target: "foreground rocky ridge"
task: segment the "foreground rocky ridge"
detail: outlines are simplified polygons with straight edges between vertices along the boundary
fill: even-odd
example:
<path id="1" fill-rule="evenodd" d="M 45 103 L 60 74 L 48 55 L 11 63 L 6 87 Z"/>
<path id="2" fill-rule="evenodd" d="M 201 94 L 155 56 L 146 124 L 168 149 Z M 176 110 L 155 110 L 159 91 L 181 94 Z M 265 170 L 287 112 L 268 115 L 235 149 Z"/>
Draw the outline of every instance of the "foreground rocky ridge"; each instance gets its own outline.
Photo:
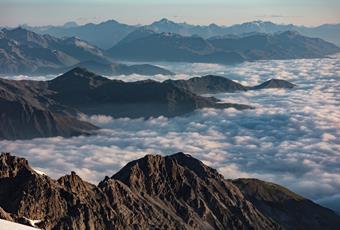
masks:
<path id="1" fill-rule="evenodd" d="M 182 153 L 178 153 L 169 156 L 149 155 L 129 163 L 118 172 L 111 177 L 107 177 L 96 186 L 84 181 L 73 172 L 56 180 L 40 174 L 33 170 L 25 159 L 13 156 L 8 153 L 1 153 L 0 158 L 0 218 L 28 224 L 28 219 L 41 221 L 36 226 L 46 229 L 304 229 L 304 223 L 311 223 L 308 229 L 340 229 L 340 217 L 332 211 L 322 207 L 280 186 L 262 181 L 249 179 L 227 180 L 215 170 L 205 165 L 197 159 Z"/>

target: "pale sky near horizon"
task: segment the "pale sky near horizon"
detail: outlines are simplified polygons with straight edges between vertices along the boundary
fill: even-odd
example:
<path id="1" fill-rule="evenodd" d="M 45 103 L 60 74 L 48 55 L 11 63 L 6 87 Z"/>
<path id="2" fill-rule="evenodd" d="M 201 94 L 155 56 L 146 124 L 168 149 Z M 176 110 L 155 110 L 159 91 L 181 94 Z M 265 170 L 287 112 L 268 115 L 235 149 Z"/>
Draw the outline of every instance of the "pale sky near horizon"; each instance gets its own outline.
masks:
<path id="1" fill-rule="evenodd" d="M 239 0 L 235 1 L 229 0 L 95 0 L 0 0 L 0 26 L 16 26 L 21 24 L 38 25 L 61 25 L 69 21 L 74 21 L 80 24 L 92 22 L 96 23 L 111 19 L 124 23 L 131 24 L 148 24 L 163 17 L 179 22 L 187 22 L 193 24 L 206 24 L 215 23 L 221 25 L 229 25 L 248 21 L 259 20 L 272 21 L 276 23 L 304 25 L 313 26 L 328 23 L 340 23 L 340 0 Z"/>

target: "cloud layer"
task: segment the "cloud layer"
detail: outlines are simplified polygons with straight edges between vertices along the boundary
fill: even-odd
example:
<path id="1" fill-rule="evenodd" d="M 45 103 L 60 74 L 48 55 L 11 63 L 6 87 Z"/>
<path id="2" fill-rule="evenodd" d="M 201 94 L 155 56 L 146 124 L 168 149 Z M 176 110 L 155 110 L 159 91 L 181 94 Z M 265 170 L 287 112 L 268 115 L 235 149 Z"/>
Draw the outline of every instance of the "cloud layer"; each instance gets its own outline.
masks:
<path id="1" fill-rule="evenodd" d="M 72 170 L 85 179 L 96 183 L 106 175 L 111 175 L 129 161 L 143 156 L 148 153 L 171 154 L 180 151 L 191 154 L 211 166 L 216 168 L 227 178 L 254 177 L 279 183 L 300 194 L 326 205 L 332 204 L 334 208 L 339 208 L 340 176 L 340 56 L 334 58 L 324 59 L 280 61 L 262 61 L 229 66 L 194 64 L 178 64 L 165 66 L 182 74 L 175 77 L 186 77 L 213 73 L 223 75 L 247 85 L 254 85 L 271 78 L 283 78 L 299 86 L 294 90 L 267 90 L 214 95 L 225 101 L 256 105 L 256 110 L 239 111 L 232 109 L 219 110 L 213 109 L 203 109 L 186 116 L 169 119 L 162 117 L 147 119 L 113 119 L 109 116 L 99 115 L 83 118 L 103 128 L 96 136 L 84 137 L 84 136 L 65 139 L 60 137 L 35 139 L 27 141 L 0 141 L 0 151 L 8 151 L 27 158 L 35 168 L 56 178 Z M 133 80 L 137 80 L 135 75 L 116 77 Z M 147 78 L 144 76 L 136 76 L 140 79 Z"/>

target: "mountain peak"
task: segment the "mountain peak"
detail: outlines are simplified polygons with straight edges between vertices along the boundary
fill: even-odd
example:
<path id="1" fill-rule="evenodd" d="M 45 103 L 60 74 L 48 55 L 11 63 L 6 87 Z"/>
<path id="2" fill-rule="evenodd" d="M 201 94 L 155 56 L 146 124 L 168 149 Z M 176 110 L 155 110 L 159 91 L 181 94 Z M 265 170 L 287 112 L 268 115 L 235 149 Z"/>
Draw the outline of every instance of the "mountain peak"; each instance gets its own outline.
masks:
<path id="1" fill-rule="evenodd" d="M 29 165 L 27 160 L 26 159 L 14 156 L 13 156 L 9 153 L 1 153 L 0 156 L 0 178 L 13 177 L 15 177 L 19 172 L 23 170 L 23 169 L 27 171 L 34 172 L 34 171 Z"/>
<path id="2" fill-rule="evenodd" d="M 69 75 L 79 75 L 79 76 L 83 75 L 86 76 L 95 74 L 89 71 L 85 68 L 81 67 L 76 67 L 71 70 L 65 73 L 66 76 L 66 74 Z"/>
<path id="3" fill-rule="evenodd" d="M 79 26 L 76 22 L 72 21 L 64 23 L 63 27 L 67 28 L 71 28 Z"/>
<path id="4" fill-rule="evenodd" d="M 290 89 L 295 87 L 296 85 L 289 82 L 285 80 L 279 79 L 271 79 L 267 81 L 266 81 L 261 84 L 254 87 L 251 89 L 262 89 L 277 88 Z"/>
<path id="5" fill-rule="evenodd" d="M 85 68 L 81 67 L 76 67 L 71 70 L 59 76 L 54 79 L 49 81 L 49 86 L 50 84 L 51 88 L 55 90 L 60 89 L 58 90 L 74 91 L 86 89 L 89 87 L 95 87 L 105 82 L 110 81 L 110 80 L 106 78 L 89 71 Z"/>
<path id="6" fill-rule="evenodd" d="M 145 189 L 150 191 L 149 185 L 153 183 L 157 183 L 157 177 L 164 178 L 161 180 L 167 180 L 171 181 L 175 179 L 173 178 L 186 177 L 183 173 L 186 171 L 190 172 L 194 177 L 200 178 L 200 180 L 204 180 L 208 178 L 212 178 L 214 179 L 223 177 L 215 170 L 205 165 L 197 159 L 189 155 L 182 152 L 179 152 L 172 155 L 167 156 L 155 155 L 147 155 L 137 160 L 133 161 L 129 163 L 118 172 L 110 178 L 119 180 L 128 185 L 133 187 L 137 189 Z M 147 180 L 144 178 L 148 178 Z M 166 181 L 162 181 L 166 183 Z"/>
<path id="7" fill-rule="evenodd" d="M 119 22 L 113 19 L 111 19 L 100 23 L 100 25 L 112 25 L 121 24 Z"/>
<path id="8" fill-rule="evenodd" d="M 176 23 L 166 18 L 163 18 L 158 21 L 156 21 L 153 23 L 151 24 L 176 24 Z"/>

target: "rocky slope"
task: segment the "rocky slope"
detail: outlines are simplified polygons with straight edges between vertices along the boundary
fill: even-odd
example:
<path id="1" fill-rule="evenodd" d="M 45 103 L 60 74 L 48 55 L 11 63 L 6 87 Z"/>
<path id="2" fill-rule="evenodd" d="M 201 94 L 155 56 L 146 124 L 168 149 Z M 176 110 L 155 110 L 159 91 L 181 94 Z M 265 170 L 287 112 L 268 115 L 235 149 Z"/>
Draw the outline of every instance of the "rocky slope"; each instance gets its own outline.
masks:
<path id="1" fill-rule="evenodd" d="M 0 139 L 25 139 L 39 137 L 48 137 L 61 135 L 67 137 L 83 134 L 89 134 L 97 128 L 92 124 L 79 120 L 68 112 L 71 110 L 49 98 L 49 96 L 52 92 L 48 90 L 46 82 L 22 81 L 13 81 L 0 79 Z"/>
<path id="2" fill-rule="evenodd" d="M 205 165 L 198 160 L 188 155 L 180 153 L 164 157 L 159 155 L 149 155 L 129 163 L 118 172 L 111 177 L 107 177 L 96 186 L 84 181 L 74 172 L 55 180 L 45 175 L 40 175 L 33 170 L 25 159 L 13 156 L 8 153 L 1 153 L 0 158 L 0 214 L 3 219 L 29 224 L 29 220 L 41 220 L 36 225 L 41 228 L 48 229 L 303 229 L 303 223 L 311 223 L 309 229 L 338 229 L 340 225 L 340 217 L 332 211 L 322 207 L 277 185 L 261 181 L 242 179 L 231 181 L 226 180 L 215 170 Z M 309 205 L 300 205 L 304 203 Z"/>
<path id="3" fill-rule="evenodd" d="M 335 227 L 338 226 L 340 221 L 339 216 L 334 216 L 335 213 L 331 210 L 324 208 L 322 208 L 311 201 L 304 198 L 279 185 L 254 179 L 238 179 L 231 182 L 238 187 L 245 197 L 245 198 L 253 203 L 255 207 L 268 217 L 279 223 L 286 229 L 324 229 L 324 230 L 337 228 Z"/>

